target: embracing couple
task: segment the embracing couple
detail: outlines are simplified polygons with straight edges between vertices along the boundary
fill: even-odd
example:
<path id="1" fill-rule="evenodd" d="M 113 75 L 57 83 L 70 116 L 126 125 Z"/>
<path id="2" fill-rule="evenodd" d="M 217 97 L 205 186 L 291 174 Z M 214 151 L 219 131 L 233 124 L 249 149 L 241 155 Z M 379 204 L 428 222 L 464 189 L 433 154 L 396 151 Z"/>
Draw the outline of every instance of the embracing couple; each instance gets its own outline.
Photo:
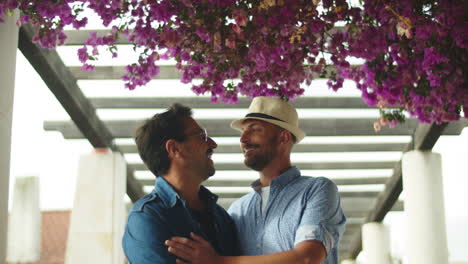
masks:
<path id="1" fill-rule="evenodd" d="M 259 172 L 259 179 L 251 184 L 253 191 L 234 202 L 227 212 L 216 203 L 218 197 L 200 184 L 215 173 L 214 165 L 211 156 L 218 145 L 193 118 L 191 109 L 176 103 L 166 111 L 147 120 L 137 131 L 135 140 L 142 160 L 156 177 L 155 187 L 153 191 L 136 202 L 129 214 L 123 240 L 123 249 L 130 264 L 181 263 L 222 264 L 226 263 L 267 264 L 318 263 L 334 264 L 338 262 L 338 244 L 343 233 L 346 220 L 340 205 L 340 199 L 336 185 L 327 178 L 302 176 L 298 168 L 291 165 L 290 157 L 293 146 L 301 141 L 306 135 L 299 127 L 297 111 L 289 104 L 279 99 L 267 97 L 255 97 L 252 102 L 245 118 L 231 122 L 231 127 L 240 131 L 240 144 L 246 166 Z"/>

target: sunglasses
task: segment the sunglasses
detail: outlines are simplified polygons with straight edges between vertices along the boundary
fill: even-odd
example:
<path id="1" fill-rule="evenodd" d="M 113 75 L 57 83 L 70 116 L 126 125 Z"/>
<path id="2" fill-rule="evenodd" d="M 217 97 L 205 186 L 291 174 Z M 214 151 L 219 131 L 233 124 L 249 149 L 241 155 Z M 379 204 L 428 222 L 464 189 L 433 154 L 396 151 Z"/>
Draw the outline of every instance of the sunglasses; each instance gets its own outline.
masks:
<path id="1" fill-rule="evenodd" d="M 190 135 L 186 135 L 186 137 L 198 136 L 206 142 L 208 142 L 208 137 L 209 139 L 206 128 L 201 129 L 204 131 L 200 132 L 199 132 L 195 134 Z"/>

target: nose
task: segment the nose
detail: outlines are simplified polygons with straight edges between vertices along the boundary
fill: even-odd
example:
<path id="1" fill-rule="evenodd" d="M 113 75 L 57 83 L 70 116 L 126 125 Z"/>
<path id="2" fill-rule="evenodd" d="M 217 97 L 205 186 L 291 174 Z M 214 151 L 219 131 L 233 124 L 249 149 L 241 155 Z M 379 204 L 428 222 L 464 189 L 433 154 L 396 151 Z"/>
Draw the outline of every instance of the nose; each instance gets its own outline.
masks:
<path id="1" fill-rule="evenodd" d="M 210 148 L 214 149 L 217 148 L 217 143 L 210 137 L 208 137 L 208 143 L 210 147 Z"/>
<path id="2" fill-rule="evenodd" d="M 246 134 L 249 134 L 245 131 L 243 131 L 240 137 L 240 142 L 242 143 L 246 143 L 248 139 L 248 135 Z"/>

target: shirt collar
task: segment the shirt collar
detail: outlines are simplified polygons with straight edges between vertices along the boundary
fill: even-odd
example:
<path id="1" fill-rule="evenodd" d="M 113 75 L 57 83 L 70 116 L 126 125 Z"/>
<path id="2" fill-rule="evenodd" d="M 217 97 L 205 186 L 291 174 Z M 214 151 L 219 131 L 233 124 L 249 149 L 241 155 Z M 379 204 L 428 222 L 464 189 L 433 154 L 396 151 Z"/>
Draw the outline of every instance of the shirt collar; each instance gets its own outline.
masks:
<path id="1" fill-rule="evenodd" d="M 272 180 L 270 184 L 273 188 L 281 188 L 286 185 L 293 180 L 299 177 L 300 177 L 300 173 L 299 169 L 295 166 L 292 166 L 286 171 L 277 177 Z M 256 191 L 258 192 L 261 188 L 261 184 L 260 179 L 257 179 L 257 180 L 251 183 L 251 187 Z"/>
<path id="2" fill-rule="evenodd" d="M 172 207 L 176 205 L 177 199 L 180 199 L 180 197 L 170 184 L 168 183 L 164 177 L 161 176 L 156 178 L 155 187 L 152 193 L 156 194 L 161 200 L 166 207 Z"/>
<path id="3" fill-rule="evenodd" d="M 185 206 L 185 202 L 174 189 L 167 181 L 164 177 L 160 176 L 161 177 L 157 177 L 155 184 L 155 188 L 153 189 L 152 194 L 158 195 L 166 207 L 174 207 L 178 201 L 176 200 L 180 200 Z M 216 205 L 217 200 L 218 196 L 209 191 L 206 187 L 200 185 L 199 195 L 202 200 L 206 202 L 207 205 L 211 207 Z"/>
<path id="4" fill-rule="evenodd" d="M 205 187 L 204 186 L 200 186 L 199 195 L 202 200 L 206 202 L 207 205 L 211 207 L 215 206 L 218 199 L 218 195 L 214 194 Z"/>

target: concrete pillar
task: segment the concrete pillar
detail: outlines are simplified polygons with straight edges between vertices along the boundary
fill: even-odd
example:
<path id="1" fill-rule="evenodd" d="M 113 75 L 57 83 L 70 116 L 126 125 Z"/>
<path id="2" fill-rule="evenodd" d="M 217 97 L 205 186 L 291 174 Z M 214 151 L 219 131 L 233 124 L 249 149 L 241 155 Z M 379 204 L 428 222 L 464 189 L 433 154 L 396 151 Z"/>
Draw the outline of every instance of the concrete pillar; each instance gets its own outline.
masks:
<path id="1" fill-rule="evenodd" d="M 356 261 L 351 259 L 346 259 L 344 260 L 343 260 L 339 263 L 342 264 L 356 264 Z"/>
<path id="2" fill-rule="evenodd" d="M 8 213 L 9 183 L 10 163 L 11 141 L 13 101 L 15 78 L 16 56 L 18 41 L 18 27 L 15 25 L 18 18 L 18 13 L 16 10 L 13 16 L 3 15 L 5 22 L 0 24 L 0 78 L 1 82 L 0 87 L 0 172 L 0 264 L 6 263 L 6 250 Z"/>
<path id="3" fill-rule="evenodd" d="M 446 231 L 445 218 L 444 200 L 442 180 L 441 157 L 439 153 L 416 151 L 411 151 L 403 154 L 402 164 L 403 186 L 405 194 L 404 200 L 405 204 L 405 211 L 407 227 L 407 249 L 406 247 L 409 264 L 448 264 L 448 252 Z"/>
<path id="4" fill-rule="evenodd" d="M 91 154 L 85 155 L 80 158 L 78 176 L 76 184 L 75 199 L 71 217 L 66 256 L 66 264 L 98 263 L 103 264 L 124 264 L 123 250 L 121 248 L 121 240 L 124 228 L 126 212 L 124 199 L 126 191 L 126 164 L 123 157 L 120 153 L 115 153 L 99 151 Z"/>
<path id="5" fill-rule="evenodd" d="M 382 264 L 391 264 L 390 241 L 388 228 L 384 224 L 375 222 L 370 222 L 372 223 L 367 223 L 362 226 L 362 243 L 364 262 L 366 264 L 373 264 L 377 263 Z"/>
<path id="6" fill-rule="evenodd" d="M 9 221 L 8 230 L 7 262 L 12 263 L 32 263 L 40 260 L 41 240 L 41 227 L 40 196 L 39 177 L 17 177 L 15 182 L 12 205 Z"/>

